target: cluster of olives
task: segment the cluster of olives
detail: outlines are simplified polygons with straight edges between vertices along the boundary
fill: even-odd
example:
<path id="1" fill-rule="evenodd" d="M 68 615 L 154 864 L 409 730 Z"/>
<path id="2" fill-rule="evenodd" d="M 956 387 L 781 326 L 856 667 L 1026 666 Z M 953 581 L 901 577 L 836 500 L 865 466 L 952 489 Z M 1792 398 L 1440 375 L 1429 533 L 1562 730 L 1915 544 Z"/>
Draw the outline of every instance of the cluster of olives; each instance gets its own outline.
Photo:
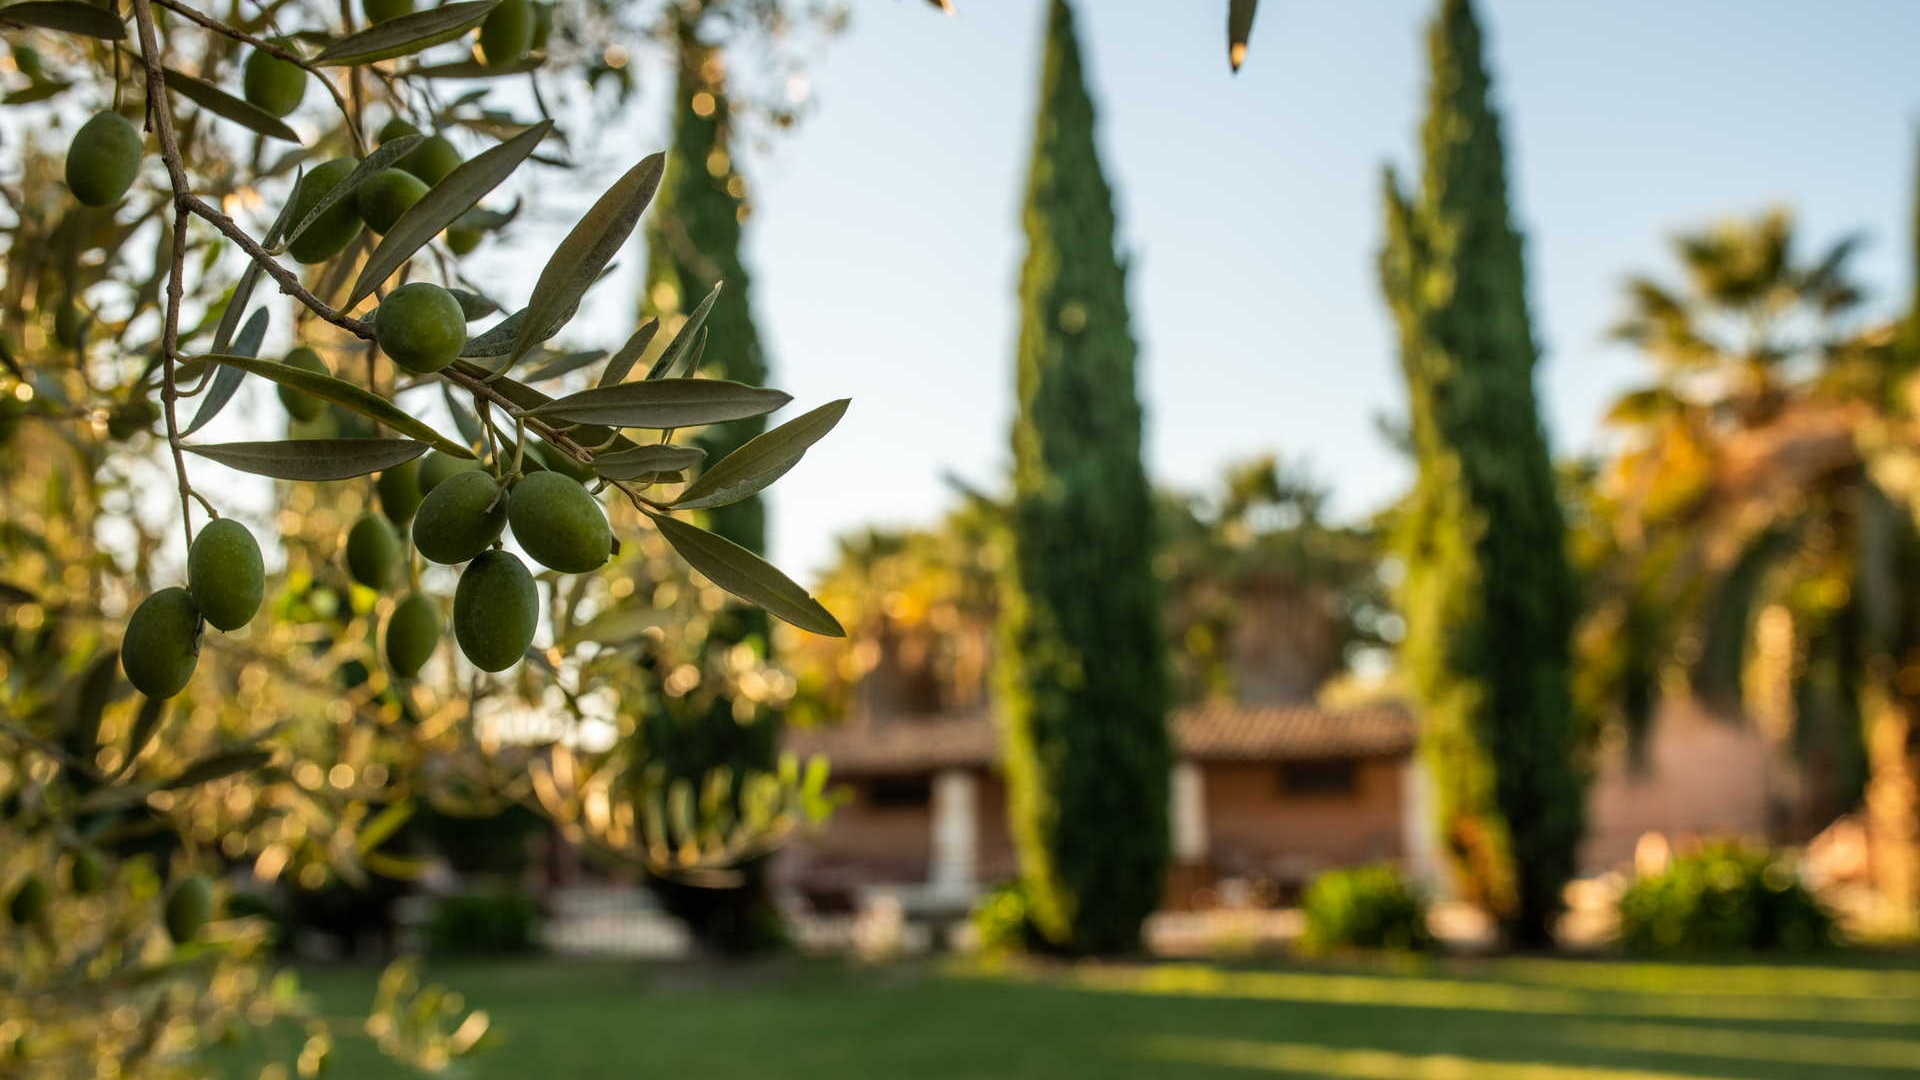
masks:
<path id="1" fill-rule="evenodd" d="M 169 889 L 162 908 L 162 921 L 170 938 L 177 944 L 186 944 L 197 939 L 205 926 L 215 915 L 215 897 L 211 882 L 201 874 L 187 874 L 178 878 Z M 38 874 L 29 874 L 16 885 L 7 900 L 8 920 L 17 927 L 47 933 L 51 895 L 46 883 Z M 96 892 L 106 883 L 106 865 L 97 853 L 85 848 L 75 850 L 69 864 L 69 884 L 76 895 L 89 895 Z"/>
<path id="2" fill-rule="evenodd" d="M 533 577 L 518 557 L 497 547 L 509 527 L 520 546 L 539 564 L 562 573 L 585 573 L 602 566 L 610 556 L 614 537 L 596 498 L 575 477 L 543 468 L 501 482 L 478 462 L 436 452 L 383 473 L 377 479 L 380 514 L 365 514 L 350 528 L 344 553 L 349 573 L 357 583 L 381 591 L 401 580 L 406 556 L 399 530 L 409 528 L 413 546 L 426 560 L 445 565 L 466 564 L 454 593 L 453 622 L 456 641 L 469 661 L 484 671 L 497 672 L 516 664 L 532 641 L 538 622 L 538 599 Z M 431 656 L 443 632 L 436 604 L 416 591 L 397 604 L 385 628 L 384 653 L 395 675 L 412 678 Z"/>
<path id="3" fill-rule="evenodd" d="M 264 566 L 259 547 L 250 532 L 240 523 L 224 518 L 211 521 L 193 539 L 188 556 L 188 586 L 163 588 L 146 597 L 132 614 L 121 643 L 121 663 L 129 681 L 145 695 L 159 700 L 180 693 L 196 669 L 203 625 L 226 631 L 236 630 L 249 623 L 261 604 L 264 588 Z"/>
<path id="4" fill-rule="evenodd" d="M 503 0 L 488 15 L 481 27 L 479 42 L 482 61 L 491 68 L 514 63 L 529 53 L 544 50 L 551 31 L 554 6 L 550 3 L 536 3 L 532 0 Z M 377 24 L 415 12 L 415 0 L 363 0 L 363 12 L 370 23 Z"/>

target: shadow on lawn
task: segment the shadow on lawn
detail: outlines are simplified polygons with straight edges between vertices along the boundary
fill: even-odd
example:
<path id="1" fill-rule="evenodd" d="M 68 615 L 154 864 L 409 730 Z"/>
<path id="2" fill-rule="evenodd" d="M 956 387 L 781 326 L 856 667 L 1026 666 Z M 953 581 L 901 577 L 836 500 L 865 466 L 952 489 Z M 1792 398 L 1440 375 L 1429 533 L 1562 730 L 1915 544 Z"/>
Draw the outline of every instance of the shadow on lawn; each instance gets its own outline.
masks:
<path id="1" fill-rule="evenodd" d="M 709 979 L 694 967 L 548 961 L 451 965 L 429 973 L 492 1013 L 498 1045 L 465 1063 L 472 1078 L 834 1078 L 875 1077 L 1128 1078 L 1330 1077 L 1357 1080 L 1836 1080 L 1871 1077 L 1920 1079 L 1920 959 L 1845 955 L 1802 966 L 1507 959 L 1327 966 L 1168 963 L 990 968 L 970 964 L 861 966 L 799 959 Z M 305 976 L 321 1006 L 344 1026 L 371 994 L 371 973 L 323 968 Z M 334 1076 L 400 1077 L 359 1048 L 344 1046 Z"/>

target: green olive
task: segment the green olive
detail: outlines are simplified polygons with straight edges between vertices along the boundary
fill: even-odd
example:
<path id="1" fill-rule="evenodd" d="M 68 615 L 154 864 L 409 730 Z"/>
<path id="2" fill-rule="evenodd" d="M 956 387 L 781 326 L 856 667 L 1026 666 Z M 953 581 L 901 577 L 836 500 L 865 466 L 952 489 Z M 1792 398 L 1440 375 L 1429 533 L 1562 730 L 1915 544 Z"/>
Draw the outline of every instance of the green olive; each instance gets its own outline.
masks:
<path id="1" fill-rule="evenodd" d="M 346 547 L 346 561 L 350 575 L 357 583 L 376 590 L 384 590 L 393 584 L 402 570 L 404 553 L 400 539 L 393 528 L 383 517 L 364 513 L 349 530 Z"/>
<path id="2" fill-rule="evenodd" d="M 246 625 L 258 610 L 264 593 L 264 566 L 260 550 L 250 531 L 229 517 L 212 521 L 198 532 L 190 548 L 188 562 L 189 590 L 195 604 L 208 623 L 221 630 L 232 631 Z"/>
<path id="3" fill-rule="evenodd" d="M 214 914 L 215 904 L 212 886 L 206 877 L 198 874 L 190 874 L 176 882 L 166 898 L 164 910 L 164 922 L 170 938 L 177 944 L 186 944 L 196 939 Z"/>
<path id="4" fill-rule="evenodd" d="M 283 117 L 294 111 L 302 101 L 307 89 L 307 72 L 298 65 L 256 48 L 248 57 L 243 68 L 243 91 L 246 101 L 275 117 Z"/>
<path id="5" fill-rule="evenodd" d="M 384 299 L 374 313 L 373 321 L 378 344 L 397 365 L 413 373 L 424 374 L 440 370 L 457 358 L 467 342 L 465 315 L 457 299 L 442 286 L 426 282 L 412 282 L 395 290 Z"/>
<path id="6" fill-rule="evenodd" d="M 304 422 L 310 422 L 319 418 L 327 404 L 323 399 L 282 384 L 276 384 L 276 391 L 283 406 L 294 419 Z M 303 345 L 290 351 L 283 361 L 286 365 L 321 375 L 331 375 L 330 370 L 316 351 Z"/>
<path id="7" fill-rule="evenodd" d="M 420 481 L 421 459 L 416 458 L 383 471 L 376 480 L 376 490 L 382 512 L 396 527 L 403 527 L 411 521 L 423 498 Z"/>
<path id="8" fill-rule="evenodd" d="M 457 457 L 435 449 L 420 458 L 419 485 L 422 496 L 428 495 L 441 483 L 458 473 L 483 470 L 484 466 L 477 459 Z"/>
<path id="9" fill-rule="evenodd" d="M 461 156 L 450 140 L 443 136 L 437 134 L 429 136 L 399 161 L 399 167 L 413 174 L 430 186 L 437 184 L 461 164 Z"/>
<path id="10" fill-rule="evenodd" d="M 520 560 L 509 552 L 488 550 L 471 560 L 456 586 L 454 605 L 455 637 L 463 653 L 479 669 L 491 672 L 503 671 L 520 660 L 533 639 L 538 619 L 538 597 L 534 580 Z"/>
<path id="11" fill-rule="evenodd" d="M 503 67 L 513 63 L 525 55 L 531 46 L 535 29 L 535 16 L 531 0 L 500 0 L 482 23 L 479 39 L 484 64 L 489 67 Z"/>
<path id="12" fill-rule="evenodd" d="M 70 145 L 65 166 L 66 182 L 78 201 L 88 206 L 106 206 L 118 202 L 128 191 L 138 174 L 142 156 L 142 138 L 132 123 L 116 112 L 104 111 L 95 115 L 79 128 Z"/>
<path id="13" fill-rule="evenodd" d="M 484 237 L 484 230 L 471 226 L 454 225 L 446 229 L 444 234 L 449 250 L 456 255 L 465 255 L 476 249 Z"/>
<path id="14" fill-rule="evenodd" d="M 117 441 L 124 441 L 149 429 L 160 417 L 160 408 L 149 399 L 142 397 L 117 404 L 108 413 L 107 424 L 110 437 Z"/>
<path id="15" fill-rule="evenodd" d="M 423 557 L 438 563 L 452 565 L 472 559 L 496 541 L 503 532 L 508 516 L 507 500 L 492 476 L 484 471 L 462 471 L 436 485 L 424 498 L 413 522 L 412 533 L 415 546 Z"/>
<path id="16" fill-rule="evenodd" d="M 543 51 L 547 46 L 551 36 L 556 6 L 550 2 L 535 2 L 534 7 L 534 22 L 532 38 L 529 44 L 530 51 Z"/>
<path id="17" fill-rule="evenodd" d="M 612 531 L 598 502 L 579 482 L 557 472 L 549 471 L 525 476 L 513 487 L 507 514 L 516 540 L 529 555 L 544 566 L 565 573 L 585 573 L 604 565 L 611 555 Z"/>
<path id="18" fill-rule="evenodd" d="M 352 199 L 342 198 L 331 206 L 289 244 L 288 251 L 298 262 L 309 264 L 322 262 L 340 253 L 360 234 L 362 223 Z M 358 165 L 353 158 L 336 158 L 317 166 L 302 179 L 293 197 L 292 221 L 297 222 L 304 219 L 327 193 L 343 181 Z"/>
<path id="19" fill-rule="evenodd" d="M 15 888 L 8 901 L 9 918 L 15 926 L 41 926 L 47 917 L 49 894 L 45 882 L 36 874 L 30 874 Z"/>
<path id="20" fill-rule="evenodd" d="M 105 862 L 97 852 L 90 848 L 77 848 L 72 851 L 69 869 L 69 882 L 73 892 L 79 895 L 89 895 L 99 890 L 107 881 L 107 870 Z"/>
<path id="21" fill-rule="evenodd" d="M 129 620 L 121 645 L 121 662 L 129 681 L 144 694 L 155 699 L 169 698 L 179 693 L 189 681 L 197 664 L 200 615 L 187 588 L 175 586 L 162 589 L 148 596 L 135 610 Z"/>
<path id="22" fill-rule="evenodd" d="M 410 173 L 398 168 L 385 168 L 369 177 L 356 192 L 356 204 L 358 211 L 368 228 L 377 234 L 387 233 L 405 212 L 427 194 L 429 189 L 426 183 Z"/>
<path id="23" fill-rule="evenodd" d="M 420 134 L 419 128 L 401 117 L 396 116 L 389 119 L 376 134 L 376 145 L 382 145 L 394 139 L 407 136 Z"/>
<path id="24" fill-rule="evenodd" d="M 385 630 L 384 652 L 392 672 L 403 678 L 413 678 L 430 658 L 437 647 L 442 633 L 440 617 L 435 604 L 426 596 L 414 592 L 402 600 L 389 617 Z"/>

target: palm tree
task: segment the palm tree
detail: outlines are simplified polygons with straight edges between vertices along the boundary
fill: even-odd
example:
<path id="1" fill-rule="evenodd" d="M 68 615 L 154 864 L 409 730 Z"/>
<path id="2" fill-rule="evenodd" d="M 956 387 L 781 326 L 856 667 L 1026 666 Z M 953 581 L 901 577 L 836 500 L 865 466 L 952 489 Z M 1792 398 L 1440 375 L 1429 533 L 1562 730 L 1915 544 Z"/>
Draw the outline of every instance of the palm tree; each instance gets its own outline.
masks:
<path id="1" fill-rule="evenodd" d="M 1900 501 L 1885 489 L 1886 467 L 1862 432 L 1885 431 L 1899 413 L 1907 356 L 1890 328 L 1860 328 L 1861 291 L 1849 273 L 1858 238 L 1846 237 L 1803 262 L 1789 214 L 1773 212 L 1679 236 L 1673 246 L 1685 277 L 1678 289 L 1642 276 L 1628 281 L 1629 312 L 1614 334 L 1642 350 L 1655 365 L 1654 381 L 1619 398 L 1608 414 L 1620 446 L 1581 495 L 1577 540 L 1591 600 L 1582 634 L 1582 701 L 1597 721 L 1622 721 L 1629 734 L 1643 733 L 1665 677 L 1678 674 L 1702 700 L 1728 709 L 1745 704 L 1769 719 L 1817 794 L 1806 828 L 1853 804 L 1862 771 L 1878 881 L 1894 919 L 1910 922 L 1916 900 L 1914 771 L 1908 749 L 1920 704 L 1920 681 L 1901 675 L 1920 654 L 1920 539 Z"/>

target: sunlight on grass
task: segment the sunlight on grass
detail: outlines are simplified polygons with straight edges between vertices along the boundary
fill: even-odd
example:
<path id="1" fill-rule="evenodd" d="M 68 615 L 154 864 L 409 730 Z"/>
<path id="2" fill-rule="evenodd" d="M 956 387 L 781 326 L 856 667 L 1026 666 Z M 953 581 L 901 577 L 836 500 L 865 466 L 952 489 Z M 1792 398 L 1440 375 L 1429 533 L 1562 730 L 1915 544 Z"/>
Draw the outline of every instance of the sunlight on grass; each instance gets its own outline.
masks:
<path id="1" fill-rule="evenodd" d="M 1887 1038 L 1821 1036 L 1808 1034 L 1780 1034 L 1738 1029 L 1704 1028 L 1684 1025 L 1572 1023 L 1558 1029 L 1555 1036 L 1571 1043 L 1602 1049 L 1641 1051 L 1678 1055 L 1859 1068 L 1889 1069 L 1920 1073 L 1920 1040 Z"/>
<path id="2" fill-rule="evenodd" d="M 1703 993 L 1721 995 L 1853 998 L 1875 1000 L 1904 998 L 1920 1002 L 1920 971 L 1885 971 L 1790 965 L 1711 965 L 1705 964 L 1596 962 L 1581 960 L 1503 960 L 1492 969 L 1497 977 L 1587 989 L 1663 993 Z"/>
<path id="3" fill-rule="evenodd" d="M 1553 1015 L 1634 1016 L 1698 1019 L 1909 1025 L 1920 1023 L 1920 1001 L 1807 998 L 1760 998 L 1738 993 L 1635 993 L 1579 990 L 1461 979 L 1324 973 L 1232 971 L 1205 965 L 1183 964 L 1147 966 L 1088 966 L 1063 976 L 1070 985 L 1103 992 L 1288 1001 L 1311 1003 Z M 1056 976 L 1039 974 L 1013 977 L 1049 979 Z"/>
<path id="4" fill-rule="evenodd" d="M 1147 1053 L 1164 1061 L 1257 1069 L 1285 1073 L 1359 1080 L 1738 1080 L 1731 1077 L 1713 1077 L 1700 1074 L 1557 1064 L 1546 1062 L 1511 1062 L 1446 1054 L 1419 1055 L 1373 1050 L 1347 1049 L 1304 1043 L 1220 1039 L 1162 1038 L 1149 1041 Z"/>

